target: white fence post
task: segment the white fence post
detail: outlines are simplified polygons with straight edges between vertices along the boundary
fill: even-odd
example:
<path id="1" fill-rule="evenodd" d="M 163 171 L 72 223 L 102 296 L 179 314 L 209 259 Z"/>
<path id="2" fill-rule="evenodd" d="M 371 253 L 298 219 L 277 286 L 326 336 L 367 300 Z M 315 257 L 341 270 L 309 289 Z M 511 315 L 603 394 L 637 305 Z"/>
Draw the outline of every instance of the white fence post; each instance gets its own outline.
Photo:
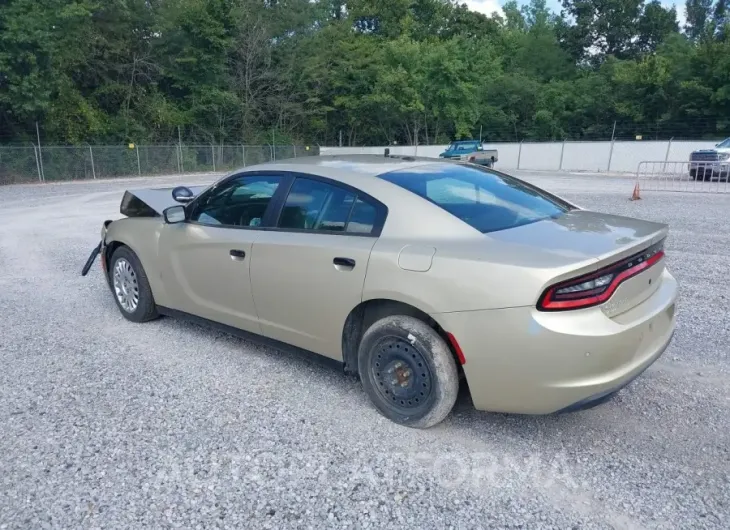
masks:
<path id="1" fill-rule="evenodd" d="M 89 145 L 90 159 L 91 163 L 92 173 L 93 179 L 96 179 L 95 168 L 93 154 L 93 149 L 91 145 Z"/>
<path id="2" fill-rule="evenodd" d="M 607 172 L 610 172 L 612 159 L 612 155 L 614 146 L 614 141 L 616 141 L 612 139 L 611 141 L 609 155 L 608 161 Z"/>
<path id="3" fill-rule="evenodd" d="M 184 173 L 183 151 L 182 150 L 181 128 L 182 127 L 178 126 L 179 151 L 180 159 L 179 157 L 180 165 L 180 173 Z"/>
<path id="4" fill-rule="evenodd" d="M 663 167 L 663 171 L 667 170 L 666 169 L 666 163 L 668 160 L 672 143 L 673 137 L 669 139 L 665 156 L 665 160 L 664 161 L 665 163 Z"/>
<path id="5" fill-rule="evenodd" d="M 215 157 L 215 148 L 213 144 L 211 144 L 212 160 L 213 170 L 214 174 L 216 172 Z"/>
<path id="6" fill-rule="evenodd" d="M 38 154 L 40 165 L 40 169 L 42 178 L 42 182 L 45 182 L 45 174 L 43 158 L 42 153 L 42 148 L 40 144 L 38 144 Z"/>
<path id="7" fill-rule="evenodd" d="M 39 180 L 39 182 L 43 183 L 43 179 L 41 170 L 39 162 L 39 156 L 35 144 L 31 144 L 33 145 L 34 153 L 36 161 L 37 168 Z"/>
<path id="8" fill-rule="evenodd" d="M 36 128 L 38 144 L 38 155 L 40 163 L 40 169 L 41 173 L 42 181 L 45 182 L 45 175 L 42 154 L 42 149 L 41 145 L 39 129 L 38 123 L 36 120 Z"/>

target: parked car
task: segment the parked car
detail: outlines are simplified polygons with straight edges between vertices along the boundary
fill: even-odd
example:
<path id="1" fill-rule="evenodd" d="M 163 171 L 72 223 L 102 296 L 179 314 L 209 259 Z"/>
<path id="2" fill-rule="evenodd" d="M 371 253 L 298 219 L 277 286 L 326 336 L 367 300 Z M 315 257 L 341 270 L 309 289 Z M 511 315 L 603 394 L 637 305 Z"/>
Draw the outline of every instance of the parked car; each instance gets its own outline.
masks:
<path id="1" fill-rule="evenodd" d="M 715 145 L 714 149 L 705 149 L 694 151 L 690 154 L 690 160 L 689 169 L 690 177 L 695 180 L 708 181 L 717 179 L 727 181 L 730 173 L 730 138 L 728 138 Z"/>
<path id="2" fill-rule="evenodd" d="M 306 350 L 338 361 L 348 373 L 358 374 L 371 403 L 387 418 L 412 427 L 430 427 L 444 419 L 454 405 L 460 385 L 465 381 L 476 409 L 510 413 L 541 414 L 580 408 L 599 403 L 637 377 L 663 353 L 674 332 L 677 283 L 665 266 L 664 249 L 667 225 L 583 210 L 568 201 L 504 173 L 471 164 L 422 158 L 363 155 L 306 157 L 241 168 L 206 188 L 145 189 L 125 192 L 121 205 L 122 219 L 103 222 L 100 241 L 81 272 L 85 275 L 100 254 L 101 270 L 123 317 L 141 323 L 165 315 L 200 321 L 284 349 Z"/>
<path id="3" fill-rule="evenodd" d="M 472 163 L 492 168 L 498 159 L 498 151 L 495 149 L 485 150 L 481 142 L 474 140 L 467 140 L 465 141 L 456 141 L 451 143 L 443 153 L 439 154 L 440 158 L 465 161 Z"/>

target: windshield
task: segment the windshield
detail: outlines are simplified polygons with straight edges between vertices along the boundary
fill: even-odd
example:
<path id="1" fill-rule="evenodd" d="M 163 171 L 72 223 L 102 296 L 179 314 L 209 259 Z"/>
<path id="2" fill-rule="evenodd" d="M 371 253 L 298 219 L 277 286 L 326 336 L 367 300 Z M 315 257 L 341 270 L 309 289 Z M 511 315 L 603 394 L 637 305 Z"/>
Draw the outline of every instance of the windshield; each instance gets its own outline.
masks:
<path id="1" fill-rule="evenodd" d="M 398 185 L 420 196 L 442 208 L 483 233 L 507 229 L 558 216 L 572 208 L 570 205 L 547 193 L 516 179 L 503 174 L 480 168 L 462 165 L 435 164 L 403 170 L 399 170 L 380 175 L 380 178 Z"/>

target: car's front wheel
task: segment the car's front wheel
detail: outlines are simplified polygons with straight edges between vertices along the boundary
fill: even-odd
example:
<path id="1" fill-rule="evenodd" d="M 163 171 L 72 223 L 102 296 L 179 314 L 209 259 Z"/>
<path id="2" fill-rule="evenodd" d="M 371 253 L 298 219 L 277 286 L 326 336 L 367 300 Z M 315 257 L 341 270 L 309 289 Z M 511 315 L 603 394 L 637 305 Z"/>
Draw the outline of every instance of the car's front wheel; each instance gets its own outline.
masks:
<path id="1" fill-rule="evenodd" d="M 446 343 L 437 332 L 421 320 L 408 316 L 396 315 L 383 318 L 374 323 L 365 333 L 359 346 L 358 359 L 358 370 L 365 391 L 378 410 L 386 417 L 399 424 L 417 428 L 428 428 L 441 422 L 451 411 L 456 400 L 459 388 L 458 370 L 453 355 Z"/>
<path id="2" fill-rule="evenodd" d="M 129 247 L 121 246 L 114 251 L 110 261 L 111 265 L 109 272 L 110 285 L 116 303 L 124 317 L 133 322 L 145 322 L 159 317 L 146 274 L 136 254 Z"/>

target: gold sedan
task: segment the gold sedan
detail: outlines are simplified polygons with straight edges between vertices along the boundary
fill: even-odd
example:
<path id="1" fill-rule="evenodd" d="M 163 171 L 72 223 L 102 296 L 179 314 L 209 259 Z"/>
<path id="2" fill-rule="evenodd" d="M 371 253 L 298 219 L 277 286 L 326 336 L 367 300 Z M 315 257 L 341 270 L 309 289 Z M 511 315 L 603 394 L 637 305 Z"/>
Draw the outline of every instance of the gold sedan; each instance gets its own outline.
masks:
<path id="1" fill-rule="evenodd" d="M 241 168 L 206 188 L 129 190 L 121 201 L 122 219 L 104 222 L 100 243 L 85 264 L 84 275 L 99 254 L 104 274 L 122 316 L 139 323 L 164 315 L 192 319 L 285 349 L 305 350 L 339 361 L 347 372 L 358 374 L 373 405 L 390 420 L 413 427 L 431 427 L 445 418 L 454 405 L 460 384 L 467 384 L 476 409 L 512 413 L 541 414 L 586 407 L 601 402 L 638 376 L 664 352 L 675 328 L 676 282 L 666 268 L 664 254 L 667 225 L 588 211 L 504 173 L 471 164 L 417 158 L 374 156 L 311 157 Z"/>

